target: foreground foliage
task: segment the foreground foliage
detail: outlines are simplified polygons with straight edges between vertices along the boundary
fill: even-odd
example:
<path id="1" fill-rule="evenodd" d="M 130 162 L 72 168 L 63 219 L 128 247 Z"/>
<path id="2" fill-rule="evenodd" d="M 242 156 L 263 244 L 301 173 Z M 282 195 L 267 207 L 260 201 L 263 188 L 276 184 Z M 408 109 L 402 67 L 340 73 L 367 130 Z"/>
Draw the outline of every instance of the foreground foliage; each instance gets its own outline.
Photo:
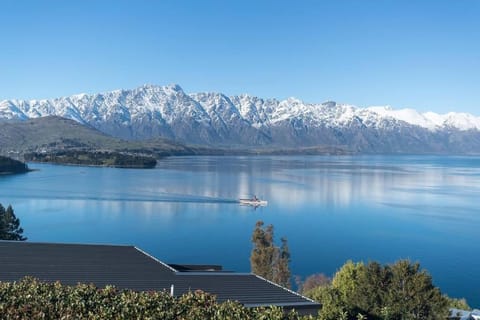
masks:
<path id="1" fill-rule="evenodd" d="M 200 291 L 192 292 L 175 298 L 164 292 L 136 292 L 128 290 L 119 290 L 110 286 L 100 290 L 93 285 L 64 286 L 59 283 L 43 283 L 31 278 L 26 278 L 18 282 L 10 283 L 0 283 L 0 319 L 167 319 L 240 319 L 276 320 L 285 319 L 314 319 L 310 317 L 301 317 L 295 313 L 285 315 L 279 307 L 263 308 L 246 308 L 236 302 L 228 301 L 219 304 L 212 295 Z"/>
<path id="2" fill-rule="evenodd" d="M 449 302 L 446 296 L 442 295 L 439 289 L 433 285 L 431 276 L 416 263 L 412 263 L 407 260 L 402 260 L 390 265 L 381 265 L 375 262 L 371 262 L 367 264 L 348 262 L 336 273 L 331 284 L 319 286 L 306 292 L 307 296 L 321 302 L 323 306 L 320 315 L 320 319 L 382 319 L 386 320 L 435 319 L 446 319 L 448 314 L 448 306 Z"/>

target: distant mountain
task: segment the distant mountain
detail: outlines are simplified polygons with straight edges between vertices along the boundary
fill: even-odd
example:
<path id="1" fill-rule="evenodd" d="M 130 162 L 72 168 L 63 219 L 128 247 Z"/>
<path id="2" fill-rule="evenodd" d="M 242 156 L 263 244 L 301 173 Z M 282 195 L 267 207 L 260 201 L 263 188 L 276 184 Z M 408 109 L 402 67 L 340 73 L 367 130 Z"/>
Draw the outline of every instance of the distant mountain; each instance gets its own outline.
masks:
<path id="1" fill-rule="evenodd" d="M 17 122 L 5 122 L 0 125 L 0 154 L 7 155 L 17 158 L 22 158 L 23 154 L 33 152 L 49 152 L 61 150 L 100 150 L 119 151 L 135 153 L 147 153 L 157 156 L 177 154 L 192 154 L 193 151 L 182 145 L 172 143 L 163 139 L 157 139 L 146 141 L 126 141 L 106 135 L 93 128 L 78 123 L 70 119 L 63 118 L 56 116 L 49 116 Z"/>
<path id="2" fill-rule="evenodd" d="M 354 152 L 377 153 L 480 153 L 480 118 L 466 113 L 450 113 L 441 115 L 430 112 L 420 113 L 412 109 L 394 110 L 388 107 L 375 107 L 363 108 L 331 102 L 311 104 L 292 98 L 286 100 L 266 99 L 245 95 L 229 97 L 220 93 L 205 93 L 187 94 L 177 85 L 162 86 L 146 85 L 132 90 L 121 90 L 91 95 L 82 94 L 50 100 L 6 100 L 0 102 L 0 121 L 24 120 L 52 115 L 68 118 L 118 138 L 133 140 L 141 140 L 160 137 L 184 143 L 219 147 L 260 148 L 291 148 L 325 146 L 345 148 Z"/>

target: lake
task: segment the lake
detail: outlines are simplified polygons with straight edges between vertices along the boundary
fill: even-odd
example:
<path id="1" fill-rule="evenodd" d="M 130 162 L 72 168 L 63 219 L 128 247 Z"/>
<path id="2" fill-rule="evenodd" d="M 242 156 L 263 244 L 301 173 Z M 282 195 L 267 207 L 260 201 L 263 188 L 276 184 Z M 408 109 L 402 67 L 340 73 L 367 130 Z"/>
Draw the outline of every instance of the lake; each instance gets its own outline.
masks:
<path id="1" fill-rule="evenodd" d="M 0 204 L 12 205 L 30 241 L 46 242 L 132 244 L 166 262 L 177 263 L 222 264 L 225 269 L 242 272 L 249 271 L 250 237 L 257 219 L 274 225 L 276 240 L 287 236 L 292 258 L 292 274 L 305 276 L 319 271 L 331 276 L 346 260 L 392 262 L 403 257 L 417 261 L 432 274 L 435 284 L 452 297 L 466 297 L 471 306 L 480 307 L 480 157 L 394 156 L 274 156 L 254 157 L 174 157 L 160 160 L 156 168 L 148 170 L 104 168 L 29 164 L 36 171 L 21 175 L 0 177 Z M 269 206 L 256 209 L 239 205 L 234 200 L 254 194 L 269 201 Z"/>

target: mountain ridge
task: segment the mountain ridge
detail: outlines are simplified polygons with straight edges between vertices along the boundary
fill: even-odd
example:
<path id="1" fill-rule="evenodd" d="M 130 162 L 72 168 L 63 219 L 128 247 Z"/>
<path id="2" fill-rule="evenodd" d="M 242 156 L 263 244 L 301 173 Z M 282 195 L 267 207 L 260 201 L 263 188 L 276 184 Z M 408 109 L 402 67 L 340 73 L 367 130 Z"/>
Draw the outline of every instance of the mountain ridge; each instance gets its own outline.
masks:
<path id="1" fill-rule="evenodd" d="M 209 92 L 187 94 L 179 85 L 174 84 L 166 86 L 145 85 L 129 90 L 123 89 L 94 94 L 80 94 L 53 99 L 33 100 L 0 100 L 0 121 L 24 120 L 52 115 L 68 118 L 118 138 L 132 140 L 141 140 L 160 137 L 184 143 L 212 146 L 265 147 L 311 147 L 320 145 L 339 146 L 356 152 L 379 153 L 480 153 L 480 118 L 466 113 L 437 114 L 432 112 L 421 113 L 411 109 L 393 109 L 387 106 L 363 108 L 329 101 L 320 104 L 306 103 L 293 97 L 283 100 L 261 98 L 244 94 L 230 97 L 221 93 Z"/>

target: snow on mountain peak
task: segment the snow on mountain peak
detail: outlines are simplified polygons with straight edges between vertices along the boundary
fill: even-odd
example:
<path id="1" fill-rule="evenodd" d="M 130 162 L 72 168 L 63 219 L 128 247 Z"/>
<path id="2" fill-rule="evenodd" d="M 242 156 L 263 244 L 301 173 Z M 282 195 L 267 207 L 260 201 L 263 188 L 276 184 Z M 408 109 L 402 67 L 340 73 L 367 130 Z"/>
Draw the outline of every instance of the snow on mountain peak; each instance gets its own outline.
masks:
<path id="1" fill-rule="evenodd" d="M 432 131 L 439 130 L 448 127 L 464 131 L 474 129 L 480 130 L 480 117 L 476 117 L 470 114 L 462 113 L 457 113 L 439 114 L 432 112 L 419 113 L 419 112 L 413 109 L 405 108 L 407 109 L 394 109 L 389 106 L 382 107 L 377 106 L 365 108 L 375 113 L 382 117 L 387 117 L 402 121 L 428 129 Z"/>
<path id="2" fill-rule="evenodd" d="M 294 97 L 290 97 L 286 99 L 285 102 L 291 105 L 296 105 L 303 104 L 303 102 L 299 99 Z"/>
<path id="3" fill-rule="evenodd" d="M 444 115 L 444 125 L 455 128 L 461 128 L 461 130 L 471 130 L 473 129 L 480 130 L 480 117 L 476 117 L 470 114 L 464 113 L 455 113 L 451 112 Z"/>
<path id="4" fill-rule="evenodd" d="M 79 93 L 81 94 L 76 94 L 70 97 L 73 99 L 81 100 L 82 99 L 88 96 L 86 93 Z M 33 101 L 35 101 L 34 99 Z"/>
<path id="5" fill-rule="evenodd" d="M 443 115 L 431 112 L 421 113 L 412 109 L 394 109 L 389 106 L 375 106 L 364 108 L 328 101 L 318 104 L 306 103 L 293 97 L 280 101 L 273 99 L 265 99 L 245 94 L 229 97 L 219 93 L 203 93 L 187 94 L 177 83 L 164 86 L 146 84 L 131 90 L 117 90 L 93 95 L 81 94 L 50 100 L 33 100 L 29 101 L 15 100 L 0 101 L 0 119 L 18 119 L 22 120 L 49 115 L 56 115 L 70 118 L 83 123 L 93 123 L 100 127 L 102 123 L 111 121 L 111 127 L 120 124 L 128 126 L 135 122 L 137 126 L 146 119 L 158 123 L 174 124 L 183 121 L 192 121 L 206 125 L 212 121 L 224 124 L 245 122 L 256 128 L 269 128 L 277 124 L 299 122 L 308 127 L 343 127 L 360 124 L 369 127 L 388 127 L 399 121 L 433 131 L 445 129 L 470 130 L 480 130 L 480 118 L 466 113 L 449 113 Z"/>
<path id="6" fill-rule="evenodd" d="M 323 106 L 327 108 L 333 108 L 337 106 L 337 103 L 334 101 L 328 100 L 330 101 L 326 101 L 321 104 Z"/>
<path id="7" fill-rule="evenodd" d="M 176 84 L 170 84 L 164 87 L 165 90 L 169 90 L 177 92 L 183 92 L 183 90 L 180 85 Z"/>
<path id="8" fill-rule="evenodd" d="M 400 109 L 396 110 L 388 106 L 381 107 L 377 106 L 373 107 L 365 108 L 368 110 L 376 113 L 383 117 L 387 117 L 406 122 L 410 124 L 415 125 L 426 128 L 430 130 L 434 130 L 437 128 L 437 124 L 424 115 L 413 109 Z"/>

